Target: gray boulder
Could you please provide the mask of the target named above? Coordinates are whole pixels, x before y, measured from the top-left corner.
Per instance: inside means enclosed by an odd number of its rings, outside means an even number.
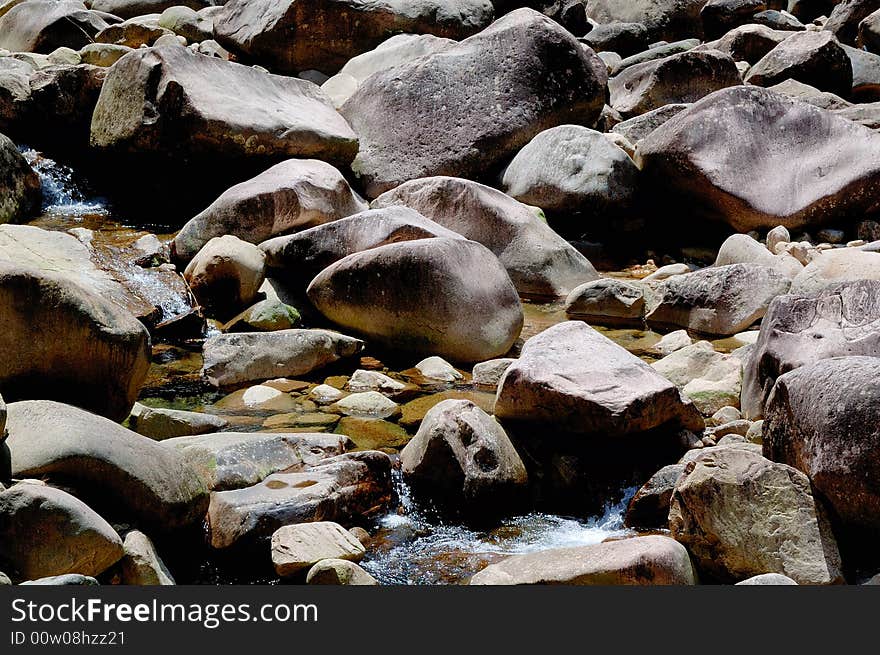
[[[880,53],[880,8],[867,16],[858,24],[858,37],[856,45],[861,48],[864,48],[873,53]]]
[[[790,78],[769,88],[769,90],[786,95],[796,100],[799,100],[829,111],[851,108],[852,103],[832,93],[821,91],[812,86],[797,81]]]
[[[874,12],[880,9],[880,0],[843,0],[836,4],[824,25],[823,29],[832,33],[840,42],[854,46],[858,36],[861,22]]]
[[[638,490],[628,504],[624,519],[624,523],[627,527],[645,529],[665,529],[668,525],[669,508],[673,490],[677,481],[685,469],[685,464],[672,464],[664,467],[654,474]]]
[[[751,64],[755,64],[784,40],[791,36],[790,32],[777,30],[760,24],[747,24],[732,29],[717,40],[709,43],[702,47],[711,48],[724,52],[736,61],[745,61]]]
[[[731,30],[739,26],[750,23],[754,14],[767,9],[767,4],[765,0],[708,0],[701,10],[700,15],[703,27],[703,32],[706,39],[718,38],[726,34]]]
[[[211,4],[210,0],[90,0],[90,5],[93,10],[107,13],[125,19],[152,14],[160,14],[169,7],[178,6],[184,6],[198,10],[206,7]]]
[[[566,299],[564,309],[567,317],[601,325],[642,326],[649,307],[646,300],[646,289],[644,285],[611,278],[603,278],[577,286]]]
[[[68,47],[76,50],[91,42],[96,34],[107,27],[107,23],[96,13],[87,10],[81,2],[62,0],[29,0],[14,6],[0,17],[0,48],[15,52],[30,52],[48,54],[60,47]]]
[[[644,24],[648,29],[650,39],[674,40],[701,35],[702,29],[700,12],[706,0],[635,0],[624,2],[617,0],[587,0],[587,16],[600,23],[621,22],[635,22]]]
[[[166,586],[175,584],[174,578],[160,557],[153,543],[147,535],[138,530],[130,530],[125,536],[123,541],[124,555],[120,563],[122,583],[126,585]]]
[[[355,563],[344,559],[329,558],[321,560],[309,569],[306,579],[306,584],[319,585],[371,586],[380,584],[369,573]]]
[[[211,238],[192,259],[184,271],[184,277],[195,298],[208,317],[226,320],[236,315],[255,301],[265,278],[265,255],[259,247],[231,235]]]
[[[222,417],[204,413],[162,408],[149,407],[136,402],[128,419],[130,428],[141,435],[157,440],[203,434],[221,430],[228,425],[228,421]]]
[[[29,218],[39,210],[41,201],[41,183],[38,176],[19,152],[12,141],[0,133],[0,224],[12,222],[20,222]]]
[[[635,144],[670,119],[691,105],[684,103],[672,103],[644,113],[619,123],[612,128],[611,132],[622,135],[632,143]]]
[[[622,57],[627,57],[648,49],[649,41],[647,28],[642,23],[633,23],[613,22],[594,26],[583,38],[584,42],[597,52],[606,52],[610,51],[616,53]]]
[[[293,577],[325,559],[341,559],[349,561],[360,561],[366,553],[363,545],[349,532],[337,523],[326,521],[283,526],[271,536],[271,550],[272,560],[276,573],[283,578]]]
[[[765,87],[774,85],[791,78],[825,91],[831,92],[845,97],[849,95],[852,87],[853,69],[846,52],[834,36],[830,32],[807,31],[794,34],[783,41],[768,53],[751,68],[745,78],[746,83]]]

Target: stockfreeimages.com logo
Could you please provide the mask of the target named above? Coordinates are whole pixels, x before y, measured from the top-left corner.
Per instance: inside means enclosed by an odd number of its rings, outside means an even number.
[[[249,604],[231,604],[165,603],[154,600],[148,603],[108,603],[96,597],[83,601],[73,598],[60,602],[35,602],[19,598],[12,601],[12,623],[45,623],[55,622],[68,623],[80,622],[91,623],[101,622],[106,623],[186,623],[199,624],[208,629],[214,629],[225,623],[258,622],[293,622],[316,623],[318,619],[318,607],[313,604],[264,604],[255,609]]]

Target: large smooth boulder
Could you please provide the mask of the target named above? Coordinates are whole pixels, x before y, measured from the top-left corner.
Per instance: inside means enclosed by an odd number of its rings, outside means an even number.
[[[449,399],[441,402],[428,411],[416,434],[401,452],[400,457],[403,476],[418,492],[423,494],[437,505],[446,509],[484,518],[486,512],[497,514],[513,509],[527,497],[525,493],[528,477],[525,466],[503,429],[494,418],[469,401]]]
[[[830,32],[807,31],[794,34],[783,41],[768,53],[751,68],[745,78],[747,83],[759,86],[771,86],[791,78],[825,91],[831,92],[845,97],[849,95],[852,87],[852,66],[846,52],[834,36]]]
[[[835,114],[758,87],[742,86],[714,93],[669,120],[639,143],[636,159],[642,170],[643,180],[653,188],[652,200],[669,210],[687,205],[694,225],[699,221],[723,222],[740,232],[784,226],[790,229],[812,227],[875,211],[879,200],[873,190],[880,180],[880,135]]]
[[[778,379],[767,404],[763,429],[763,446],[765,455],[773,460],[789,464],[807,475],[816,493],[827,505],[844,535],[867,535],[858,547],[875,553],[880,533],[880,383],[880,357],[840,357],[820,361],[786,373]]]
[[[646,318],[648,325],[667,328],[685,328],[701,334],[713,336],[729,336],[744,331],[764,315],[771,301],[778,296],[787,293],[791,285],[791,280],[774,269],[757,264],[733,264],[707,268],[690,273],[674,276],[662,282],[658,290],[659,301]]]
[[[265,278],[265,255],[259,247],[232,235],[211,238],[188,264],[184,272],[184,277],[194,296],[208,316],[224,320],[231,318],[254,302]]]
[[[210,545],[215,548],[221,549],[265,543],[278,528],[286,525],[318,521],[333,521],[346,526],[357,525],[383,514],[390,504],[392,495],[391,462],[386,454],[375,451],[363,451],[333,457],[299,472],[272,474],[259,484],[241,489],[212,493],[209,514]]]
[[[713,49],[701,50],[697,49],[630,66],[609,80],[611,106],[626,119],[671,104],[692,103],[720,89],[742,84],[742,80],[733,59],[729,55]]]
[[[640,23],[630,23],[614,22],[595,25],[581,40],[597,52],[612,52],[624,58],[646,50],[649,44],[647,28]]]
[[[499,383],[494,414],[503,422],[520,422],[535,423],[573,433],[599,435],[605,438],[615,438],[664,426],[682,427],[701,431],[703,422],[693,405],[684,401],[676,387],[647,364],[584,323],[572,321],[555,325],[526,341],[520,357],[507,370]]]
[[[665,377],[675,383],[703,415],[710,416],[723,407],[739,407],[742,382],[742,361],[736,357],[715,351],[711,343],[703,340],[675,351],[651,365]]]
[[[675,485],[670,505],[669,524],[671,535],[688,548],[702,571],[723,582],[736,582],[762,573],[782,573],[802,584],[828,584],[842,581],[839,552],[826,518],[814,499],[807,476],[789,465],[775,463],[749,450],[721,447],[699,455],[689,464]]]
[[[630,157],[600,132],[579,125],[562,125],[541,132],[517,153],[504,172],[502,183],[505,192],[519,201],[558,215],[581,215],[588,223],[606,222],[616,217],[624,216],[634,208],[638,182],[638,170]]]
[[[107,27],[107,23],[97,14],[87,10],[81,2],[62,0],[28,0],[13,7],[0,18],[0,48],[15,52],[31,52],[48,54],[60,47],[68,47],[76,50],[92,42],[94,36],[103,29]]]
[[[825,251],[808,263],[803,269],[792,281],[791,293],[807,294],[818,292],[829,286],[846,282],[862,280],[880,280],[880,253],[850,248]]]
[[[706,39],[712,39],[721,37],[736,27],[749,23],[754,14],[767,9],[767,3],[763,0],[708,0],[701,10],[700,15],[703,27],[703,32]]]
[[[364,345],[361,341],[329,330],[313,329],[293,329],[270,332],[241,333],[216,335],[206,340],[203,347],[204,366],[203,375],[210,384],[219,387],[229,387],[253,381],[300,376],[339,360],[358,354]]]
[[[725,53],[736,61],[745,61],[751,64],[755,64],[780,43],[791,35],[790,32],[778,30],[759,24],[746,24],[731,30],[716,40],[702,47],[710,47]]]
[[[880,8],[870,14],[861,21],[858,26],[858,35],[857,46],[874,53],[880,53]]]
[[[74,488],[96,506],[106,506],[120,512],[124,519],[140,521],[162,533],[196,525],[204,518],[208,500],[207,490],[198,474],[175,452],[150,439],[130,431],[107,419],[64,404],[50,401],[25,401],[8,404],[8,443],[12,456],[13,476],[57,479]]]
[[[302,292],[319,273],[332,264],[349,255],[388,244],[404,241],[440,237],[456,239],[461,237],[456,233],[426,218],[416,210],[406,207],[391,206],[360,212],[351,216],[293,234],[272,239],[260,245],[266,254],[267,276],[293,291]]]
[[[324,316],[344,328],[356,332],[373,343],[420,355],[438,355],[457,362],[478,362],[505,354],[518,336],[523,324],[522,308],[517,292],[506,271],[492,252],[477,242],[462,239],[434,238],[388,244],[347,256],[325,269],[312,281],[307,290],[309,299]]]
[[[0,224],[13,222],[20,222],[29,218],[39,209],[41,201],[41,183],[38,176],[18,150],[13,142],[4,135],[0,134]]]
[[[378,581],[362,568],[353,562],[342,559],[329,558],[331,559],[323,559],[310,568],[306,578],[306,583],[312,585],[378,586]]]
[[[164,36],[174,36],[172,32],[159,25],[160,14],[152,14],[148,15],[130,18],[122,22],[113,24],[95,36],[95,42],[116,45],[121,45],[132,48],[139,48],[143,46],[151,46]]]
[[[862,49],[844,45],[843,48],[849,59],[852,69],[852,86],[849,96],[855,103],[868,103],[880,100],[880,55],[866,51]]]
[[[652,535],[606,542],[587,546],[547,550],[510,557],[496,564],[492,564],[473,576],[470,585],[523,585],[527,584],[608,585],[692,585],[697,583],[697,577],[685,548],[669,537]]]
[[[577,285],[597,278],[598,274],[587,259],[536,215],[534,209],[493,188],[461,178],[437,176],[407,182],[381,195],[372,203],[372,207],[407,206],[446,228],[484,245],[496,255],[521,295],[558,297],[566,294]]]
[[[620,134],[632,143],[635,144],[670,119],[691,105],[685,103],[668,104],[635,117],[620,122],[611,129],[611,133]]]
[[[272,75],[250,67],[198,54],[184,47],[171,45],[154,48],[139,49],[123,57],[109,71],[92,118],[91,145],[99,149],[130,153],[158,153],[165,157],[221,159],[302,157],[315,158],[341,165],[350,163],[358,148],[357,138],[343,118],[337,113],[326,95],[314,84],[295,78]]]
[[[21,578],[30,579],[74,573],[90,576],[100,575],[123,556],[122,539],[103,518],[81,501],[62,490],[39,484],[22,482],[0,493],[0,561],[11,565]]]
[[[484,179],[542,130],[564,123],[593,125],[599,117],[605,100],[606,72],[605,64],[554,21],[530,9],[519,9],[501,18],[485,30],[445,50],[374,74],[364,82],[340,110],[360,138],[360,150],[353,166],[371,199],[408,180],[436,175]],[[437,111],[437,97],[443,97],[444,111]],[[486,91],[486,79],[493,79],[490,93]]]
[[[612,278],[602,278],[582,285],[575,288],[566,299],[564,309],[567,317],[601,325],[642,327],[648,306],[646,299],[646,286]]]
[[[330,164],[314,159],[291,159],[273,166],[258,176],[229,188],[207,208],[185,224],[172,242],[172,252],[177,262],[186,264],[212,238],[231,234],[248,242],[257,244],[276,236],[330,222],[365,210],[367,206],[351,188],[341,173]]]
[[[775,237],[769,240],[766,246],[750,236],[745,234],[733,234],[724,241],[718,251],[714,265],[716,267],[734,264],[756,264],[772,268],[786,277],[793,279],[804,270],[803,264],[790,254],[784,251],[775,256],[770,250],[770,246],[774,246]],[[790,237],[787,237],[786,242],[790,241]]]
[[[222,417],[206,413],[144,406],[136,402],[128,420],[130,428],[139,434],[157,440],[161,440],[215,432],[223,429],[228,425],[228,421]]]
[[[124,19],[129,19],[134,17],[161,13],[171,6],[183,6],[198,10],[214,4],[211,0],[89,0],[91,8],[95,11],[105,12]]]
[[[782,375],[800,367],[833,357],[858,356],[880,357],[880,280],[860,280],[833,286],[814,294],[793,294],[780,296],[771,303],[763,320],[758,339],[745,366],[741,404],[744,414],[752,420],[764,416],[764,408],[776,381]]]
[[[629,0],[625,2],[618,0],[587,0],[587,16],[600,23],[621,22],[635,22],[644,24],[649,29],[649,37],[656,40],[674,40],[697,36],[701,36],[702,30],[700,12],[706,0]]]
[[[359,562],[365,554],[364,546],[349,532],[337,523],[329,521],[320,521],[280,527],[271,537],[271,550],[272,562],[276,572],[282,578],[292,577],[306,570],[323,559],[340,559]]]
[[[348,60],[376,47],[389,37],[399,33],[419,34],[426,33],[458,40],[469,36],[489,25],[494,15],[493,4],[487,0],[385,0],[374,2],[358,0],[231,0],[215,18],[215,35],[220,44],[246,59],[282,73],[293,73],[311,69],[334,75]]]

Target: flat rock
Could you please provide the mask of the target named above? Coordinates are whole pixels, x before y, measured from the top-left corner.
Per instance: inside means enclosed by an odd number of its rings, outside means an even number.
[[[355,563],[347,560],[331,558],[332,559],[323,559],[314,565],[307,574],[306,583],[314,585],[375,586],[379,584],[369,573]]]
[[[136,432],[156,440],[160,440],[186,436],[196,435],[219,431],[228,425],[228,421],[222,417],[204,413],[162,408],[149,407],[136,402],[129,419],[129,426]]]
[[[311,567],[322,560],[337,559],[360,561],[365,553],[364,547],[358,540],[339,524],[327,521],[285,526],[279,529],[272,535],[271,544],[272,561],[277,574],[282,577],[291,577]]]

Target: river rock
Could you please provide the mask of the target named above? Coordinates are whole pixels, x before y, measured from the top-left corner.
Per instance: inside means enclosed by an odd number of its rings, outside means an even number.
[[[704,340],[676,351],[651,365],[655,369],[678,386],[704,416],[709,416],[726,406],[739,407],[742,382],[742,362],[738,358],[715,351],[711,343]]]
[[[232,317],[254,302],[265,277],[265,255],[259,247],[231,235],[211,238],[188,264],[184,272],[184,276],[193,294],[208,316],[224,319]]]
[[[125,19],[152,14],[160,14],[168,8],[176,6],[183,6],[198,10],[211,5],[210,0],[90,0],[90,5],[93,10],[108,13]]]
[[[685,548],[669,537],[652,535],[605,542],[587,546],[547,550],[511,557],[485,568],[471,578],[470,585],[512,585],[535,584],[598,585],[692,585],[697,583],[697,577]]]
[[[673,383],[664,378],[647,364],[584,323],[571,321],[555,325],[526,341],[519,359],[510,366],[499,384],[494,414],[503,422],[538,422],[567,432],[592,434],[612,438],[642,432],[668,424],[701,431],[703,422],[695,408],[683,399]]]
[[[773,298],[788,292],[792,281],[773,269],[755,264],[734,264],[703,269],[695,272],[672,277],[664,281],[658,291],[660,297],[659,304],[645,317],[650,326],[683,328],[703,334],[717,336],[729,336],[745,330],[763,316]]]
[[[161,440],[179,437],[202,434],[220,431],[228,425],[228,421],[222,417],[204,413],[162,408],[149,407],[136,402],[129,417],[129,425],[131,429],[140,434],[156,440]]]
[[[867,16],[858,24],[858,37],[856,45],[869,51],[875,53],[880,53],[880,8]]]
[[[177,263],[186,264],[211,238],[229,235],[257,244],[276,236],[330,222],[366,210],[367,206],[351,188],[341,173],[331,165],[314,159],[290,159],[274,166],[257,176],[228,189],[206,209],[187,222],[175,238],[172,245],[172,253]]]
[[[39,210],[41,201],[41,183],[38,176],[19,152],[13,142],[4,135],[0,134],[0,223],[21,222],[32,217]]]
[[[151,14],[143,16],[132,17],[119,23],[111,25],[95,36],[95,42],[126,46],[135,49],[145,46],[151,46],[158,43],[161,38],[166,36],[174,38],[173,32],[164,28],[159,25],[160,14]]]
[[[640,23],[613,22],[596,25],[583,37],[583,41],[598,53],[611,51],[622,57],[627,57],[646,50],[649,44],[647,27]]]
[[[515,360],[511,358],[501,358],[475,364],[472,371],[472,383],[476,385],[496,387],[504,373]]]
[[[701,34],[702,28],[700,12],[705,2],[704,0],[641,0],[634,2],[620,2],[616,0],[587,0],[587,16],[600,23],[621,22],[635,22],[644,24],[648,29],[650,39],[672,41]]]
[[[671,103],[618,123],[611,129],[612,133],[619,134],[635,144],[661,125],[691,105],[685,103]]]
[[[97,576],[122,558],[122,542],[119,536],[105,520],[83,502],[63,491],[45,485],[22,482],[0,493],[0,558],[14,567],[20,577],[30,579],[73,573]]]
[[[716,49],[727,54],[736,61],[745,61],[751,64],[755,64],[774,48],[791,35],[790,32],[773,29],[759,24],[746,24],[731,30],[715,41],[707,43],[705,47]]]
[[[13,7],[0,17],[0,48],[15,52],[31,52],[48,54],[63,46],[76,50],[91,42],[96,34],[107,27],[107,23],[96,13],[87,10],[81,2],[62,0],[29,0]]]
[[[827,503],[834,519],[848,538],[853,534],[866,536],[857,540],[859,548],[875,551],[880,530],[880,435],[877,429],[880,419],[880,387],[877,382],[880,371],[880,357],[837,357],[802,366],[779,377],[767,403],[763,428],[763,446],[766,457],[793,466],[806,474],[817,494]]]
[[[362,544],[339,524],[327,521],[285,526],[279,529],[272,535],[271,542],[272,561],[276,572],[282,578],[292,577],[325,559],[338,559],[358,561],[364,557],[365,550]]]
[[[435,406],[427,413],[414,437],[401,452],[400,456],[403,475],[417,491],[424,494],[441,507],[483,518],[484,512],[501,513],[514,508],[524,500],[528,477],[524,464],[501,426],[489,415],[468,400],[445,400]]]
[[[523,323],[522,307],[515,288],[506,272],[492,252],[476,242],[461,239],[433,238],[389,244],[347,256],[322,271],[308,286],[308,297],[324,316],[343,327],[357,332],[372,342],[414,354],[437,355],[459,362],[476,362],[505,354],[518,336]]]
[[[121,509],[124,516],[130,516],[162,532],[193,526],[203,519],[207,505],[207,490],[194,470],[176,453],[154,441],[130,431],[107,419],[61,403],[49,401],[22,401],[8,405],[8,443],[12,456],[12,468],[14,477],[58,477],[97,503]]]
[[[283,471],[291,471],[318,464],[321,460],[343,454],[349,442],[345,436],[319,433],[248,433],[224,432],[198,436],[167,439],[162,445],[176,450],[201,475],[210,491],[222,491],[244,488],[258,484],[271,474]]]
[[[240,333],[217,335],[206,340],[203,347],[204,366],[202,374],[211,385],[219,387],[228,387],[258,380],[301,376],[341,359],[353,356],[363,348],[362,341],[329,330],[313,329],[294,329],[262,333]]]
[[[671,207],[691,206],[695,220],[721,221],[742,232],[782,225],[790,229],[804,228],[871,212],[877,201],[871,191],[880,177],[880,135],[832,113],[751,85],[718,91],[663,124],[640,143],[636,157],[646,184],[663,195],[651,195],[655,201]]]
[[[138,530],[132,530],[125,534],[123,543],[124,555],[121,561],[121,570],[122,584],[128,585],[161,586],[175,585],[174,579],[159,555],[153,543],[146,534]]]
[[[556,233],[529,207],[493,188],[461,178],[436,176],[407,182],[380,196],[372,202],[373,207],[407,206],[439,224],[469,239],[483,244],[497,256],[521,295],[541,297],[556,297],[564,295],[579,283],[597,278],[598,274],[586,258]]]
[[[357,369],[351,376],[346,384],[346,388],[351,391],[364,391],[375,390],[391,392],[395,392],[400,391],[406,388],[405,384],[386,375],[376,371],[372,371]]]
[[[750,23],[752,17],[755,13],[768,9],[765,0],[708,0],[701,10],[700,15],[703,27],[703,32],[706,39],[720,38],[736,27]]]
[[[259,484],[241,489],[212,493],[209,512],[210,544],[218,549],[267,541],[278,528],[292,524],[319,521],[333,521],[345,524],[360,524],[385,512],[391,500],[391,465],[388,456],[376,451],[364,451],[341,455],[327,459],[300,472],[272,474]]]
[[[299,326],[301,319],[300,313],[293,307],[275,298],[267,298],[258,302],[231,319],[220,328],[225,332],[264,332],[292,329]]]
[[[832,286],[813,294],[794,294],[781,296],[772,302],[763,321],[757,342],[744,368],[742,407],[747,418],[756,419],[763,416],[765,405],[778,377],[799,367],[834,357],[859,356],[880,357],[880,280],[860,280]]]
[[[367,391],[348,395],[336,402],[335,407],[345,415],[352,416],[383,418],[387,418],[400,412],[399,407],[396,403],[377,391]]]
[[[720,89],[741,84],[742,80],[733,58],[719,51],[709,49],[700,51],[694,50],[631,66],[609,79],[611,106],[627,118],[673,103],[692,103]]]
[[[823,29],[829,31],[842,43],[854,45],[858,36],[861,22],[875,11],[880,10],[880,2],[876,0],[845,0],[837,3],[824,25]]]
[[[792,280],[803,270],[803,265],[787,252],[781,252],[777,255],[772,254],[770,250],[752,237],[742,234],[734,234],[727,238],[720,247],[715,262],[715,267],[736,264],[757,264],[771,268]]]
[[[771,86],[790,78],[794,79],[822,90],[845,96],[849,96],[852,86],[852,66],[846,52],[834,36],[828,32],[806,31],[794,34],[780,43],[751,68],[745,79],[747,83],[759,86]]]
[[[423,377],[433,380],[445,382],[453,382],[463,379],[463,375],[456,370],[453,366],[440,357],[435,356],[431,356],[420,361],[415,367]]]
[[[642,285],[611,278],[603,278],[577,286],[566,299],[564,307],[567,317],[601,325],[642,326],[647,308],[645,294],[645,289]]]
[[[766,573],[751,577],[736,583],[736,586],[762,586],[797,585],[798,583],[788,576],[777,573]]]
[[[880,280],[880,253],[864,251],[854,248],[845,248],[826,251],[808,263],[803,269],[792,281],[791,292],[801,294],[816,293],[829,286],[846,282],[862,280]]]
[[[443,51],[376,73],[366,80],[340,110],[360,138],[360,150],[353,167],[371,199],[408,180],[435,175],[448,175],[468,178],[483,177],[507,160],[540,131],[564,123],[594,125],[604,105],[606,75],[604,63],[556,22],[530,9],[518,9],[503,17],[483,31]],[[438,94],[444,98],[445,112],[436,112],[433,98]],[[486,78],[492,77],[494,92],[484,93]]]
[[[215,18],[215,36],[222,46],[250,61],[262,64],[276,72],[289,73],[312,69],[333,75],[350,59],[374,48],[394,34],[403,33],[415,34],[428,33],[436,36],[458,40],[478,32],[490,23],[494,15],[493,4],[487,0],[457,0],[446,2],[435,0],[421,0],[406,2],[399,0],[385,0],[380,3],[352,0],[337,2],[314,0],[304,3],[299,0],[230,0]],[[341,25],[350,26],[340,30]]]
[[[701,570],[722,581],[733,582],[764,573],[782,573],[802,584],[828,584],[842,581],[839,552],[826,518],[814,499],[807,476],[790,466],[773,462],[755,453],[742,449],[722,447],[699,455],[687,465],[673,492],[669,516],[669,525],[672,536],[688,548]]]
[[[213,21],[205,17],[190,7],[176,5],[165,9],[161,14],[158,22],[160,26],[186,38],[189,43],[196,43],[213,38]]]
[[[371,586],[379,585],[378,581],[362,568],[355,563],[347,560],[331,558],[323,559],[312,566],[307,575],[306,584],[321,585]]]
[[[657,355],[664,357],[673,353],[694,343],[693,339],[689,336],[686,330],[678,330],[664,335],[660,340],[649,348],[648,352],[653,355]]]
[[[159,153],[163,156],[181,158],[196,157],[230,159],[250,158],[311,157],[342,165],[348,164],[357,150],[357,138],[320,89],[311,83],[294,78],[271,75],[250,67],[197,54],[184,47],[171,46],[136,50],[122,58],[110,69],[92,118],[91,143],[95,148],[127,153]],[[227,94],[229,88],[237,89],[234,95]]]
[[[323,270],[346,256],[388,244],[403,241],[438,237],[461,239],[460,235],[426,218],[416,211],[406,207],[391,206],[384,208],[364,211],[345,218],[311,228],[295,234],[273,238],[260,245],[265,254],[269,277],[295,292],[301,292]]]
[[[99,586],[99,582],[93,576],[86,576],[79,574],[65,574],[67,575],[51,576],[22,582],[21,585],[58,586]]]
[[[629,503],[624,519],[625,526],[633,528],[648,529],[665,529],[668,524],[668,517],[671,498],[675,484],[686,468],[684,464],[672,464],[664,467],[652,476],[645,484],[640,487]]]

